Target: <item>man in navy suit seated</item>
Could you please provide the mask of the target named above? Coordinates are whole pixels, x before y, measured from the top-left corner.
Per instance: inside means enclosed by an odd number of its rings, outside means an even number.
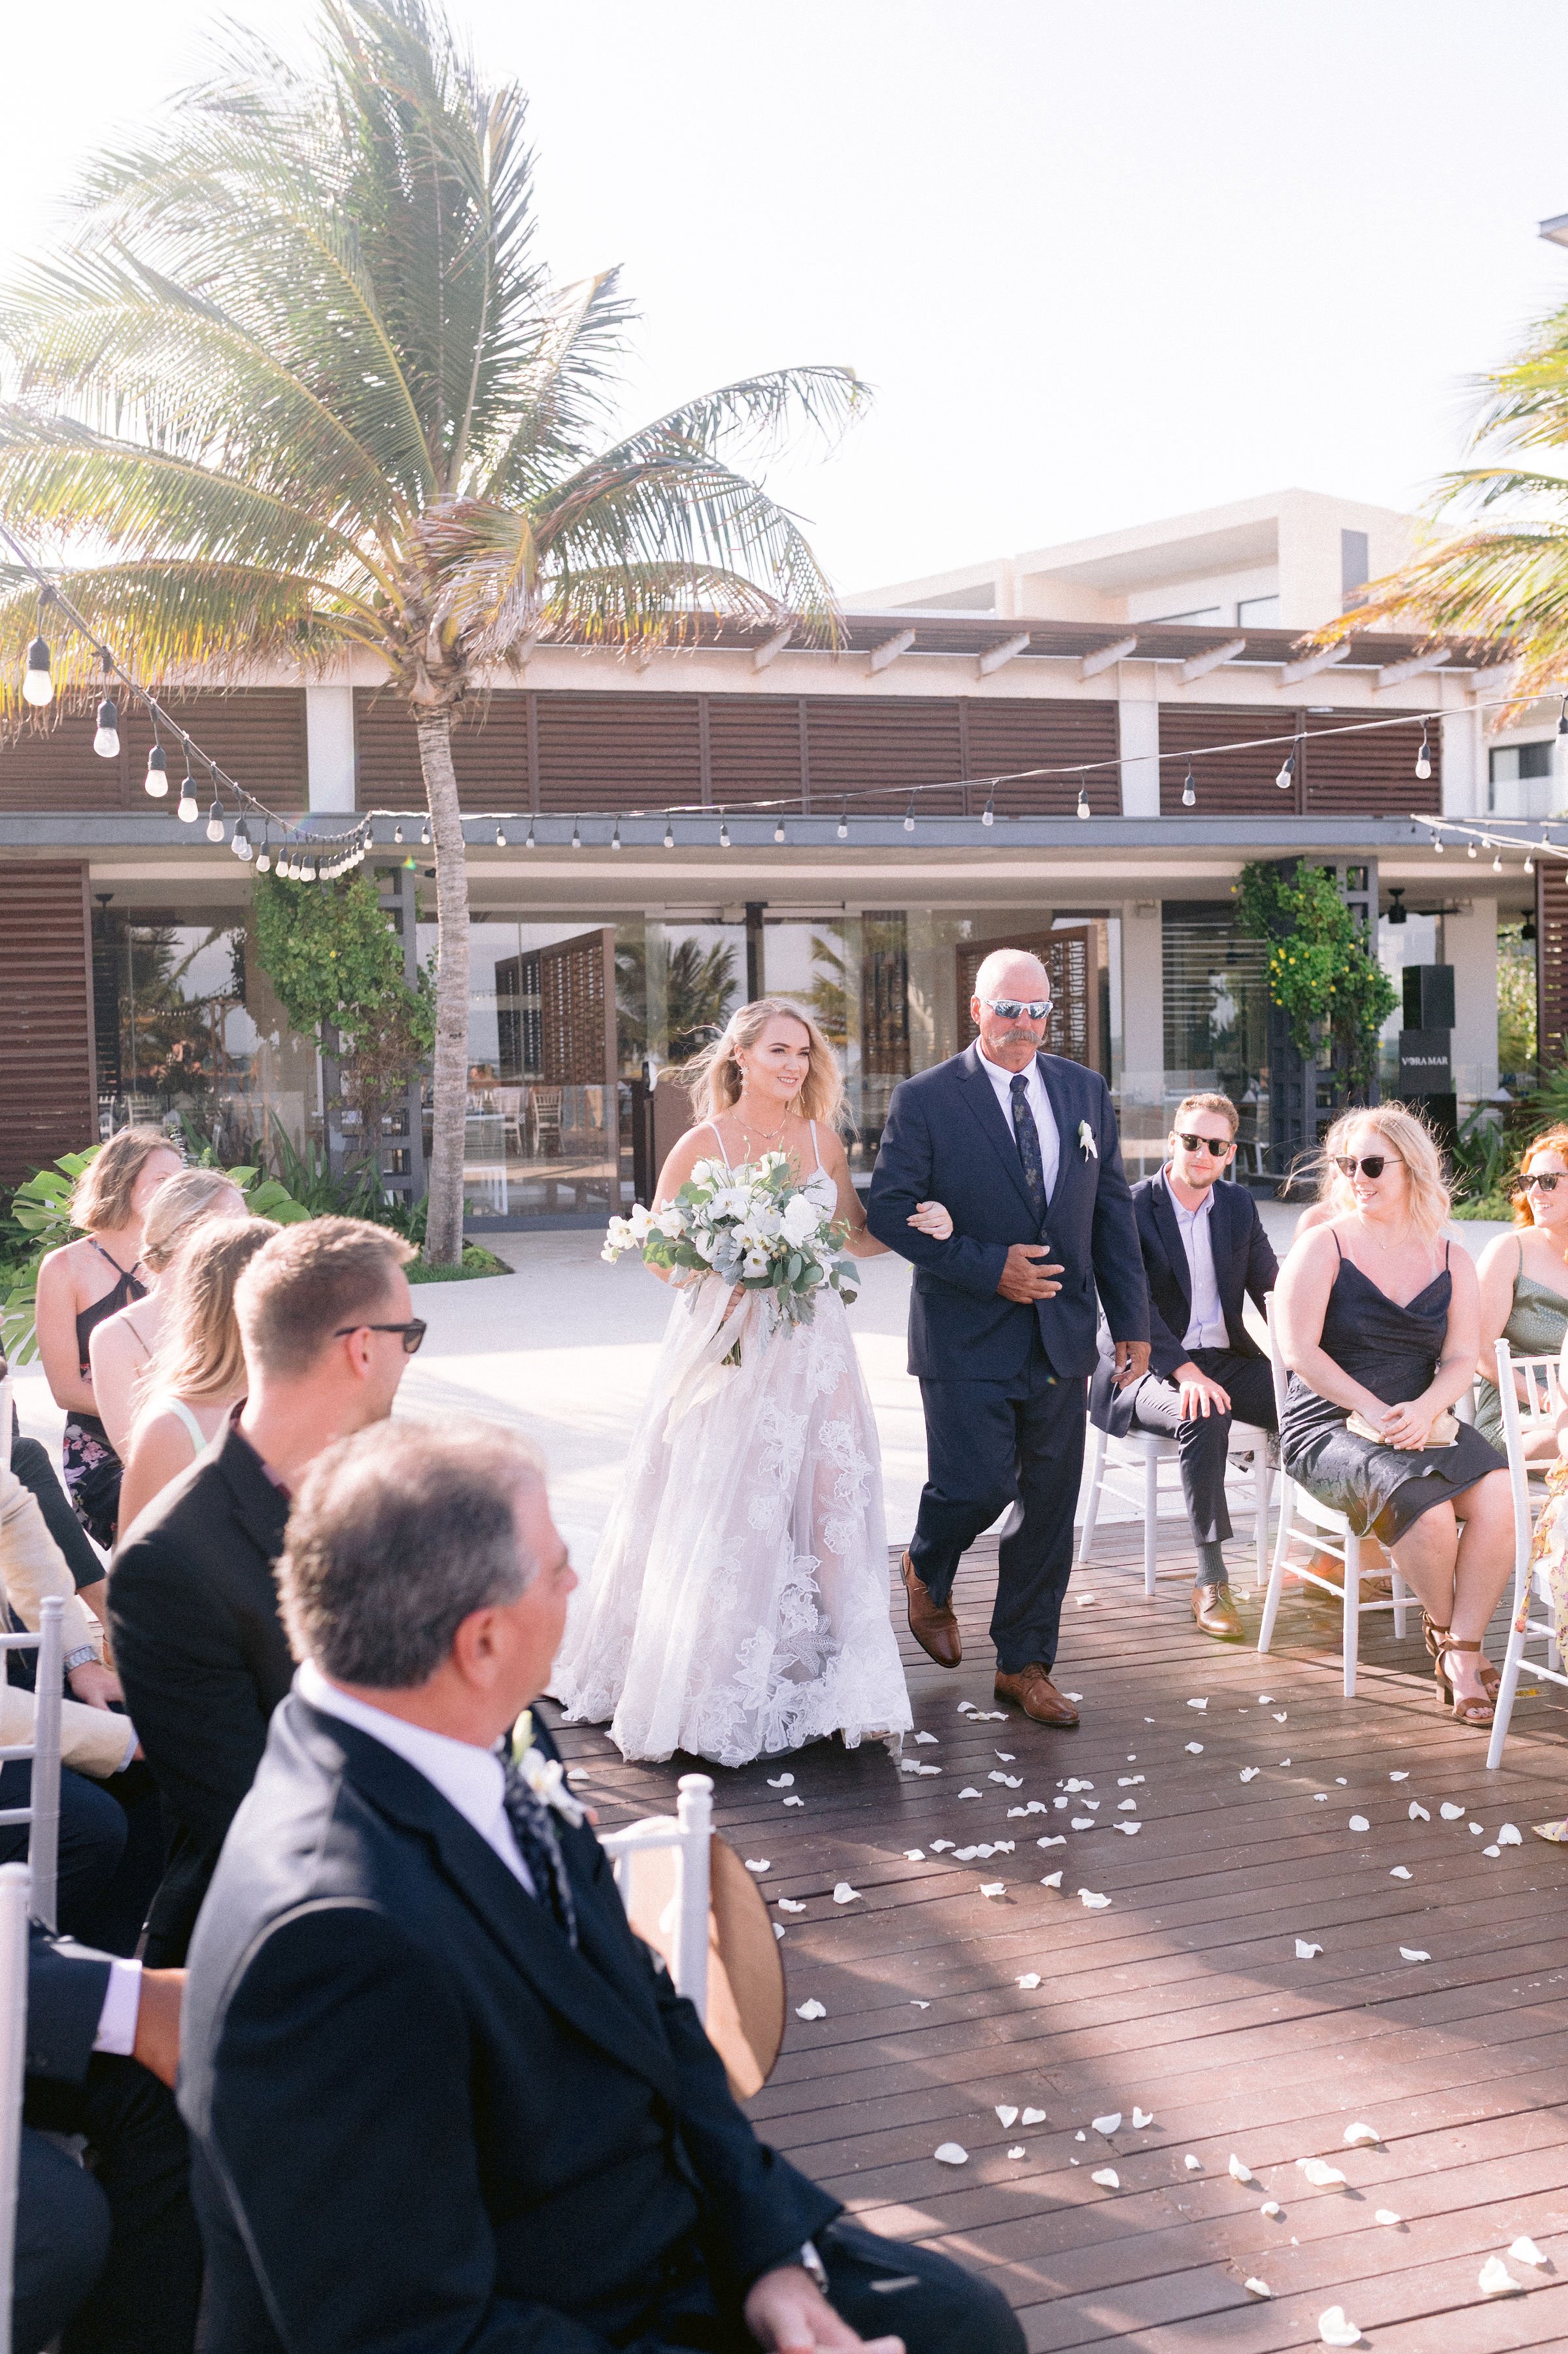
[[[1233,1163],[1240,1116],[1227,1096],[1205,1092],[1183,1098],[1174,1116],[1166,1166],[1133,1188],[1132,1196],[1150,1301],[1150,1368],[1140,1383],[1118,1388],[1113,1366],[1103,1358],[1092,1388],[1091,1417],[1097,1426],[1119,1437],[1135,1428],[1174,1437],[1179,1445],[1182,1483],[1198,1557],[1192,1607],[1199,1630],[1220,1640],[1240,1640],[1243,1631],[1231,1592],[1223,1548],[1232,1532],[1224,1484],[1233,1416],[1273,1433],[1277,1422],[1270,1366],[1245,1327],[1243,1302],[1249,1295],[1260,1311],[1279,1271],[1255,1202],[1244,1187],[1218,1182]]]
[[[609,2354],[609,2349],[855,2349],[912,2354],[1024,2354],[1022,2333],[998,2289],[927,2249],[876,2238],[757,2137],[694,2010],[628,1924],[607,1858],[564,1781],[547,1731],[521,1714],[546,1687],[575,1581],[535,1457],[510,1433],[436,1430],[403,1422],[362,1431],[316,1459],[293,1505],[279,1574],[283,1618],[301,1665],[292,1691],[272,1715],[261,1766],[231,1826],[191,1945],[180,2089],[207,2260],[205,2342],[235,2354]]]

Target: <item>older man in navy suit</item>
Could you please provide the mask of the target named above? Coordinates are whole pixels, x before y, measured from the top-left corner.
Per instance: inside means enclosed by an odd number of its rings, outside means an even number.
[[[1233,1416],[1272,1432],[1277,1427],[1272,1377],[1266,1358],[1245,1329],[1243,1301],[1249,1295],[1261,1313],[1278,1268],[1253,1198],[1242,1187],[1218,1182],[1234,1161],[1239,1116],[1229,1097],[1213,1093],[1189,1096],[1176,1108],[1165,1167],[1132,1190],[1150,1293],[1152,1349],[1150,1370],[1139,1384],[1118,1387],[1112,1365],[1103,1360],[1092,1389],[1091,1418],[1116,1437],[1136,1428],[1174,1437],[1198,1559],[1192,1606],[1198,1630],[1219,1640],[1239,1640],[1243,1632],[1229,1586],[1223,1548],[1232,1532],[1224,1485]]]
[[[1118,1380],[1132,1382],[1148,1369],[1149,1311],[1142,1266],[1109,1092],[1097,1072],[1041,1051],[1052,1008],[1049,976],[1037,958],[1001,949],[980,964],[969,1009],[980,1037],[966,1050],[895,1089],[866,1206],[870,1231],[915,1264],[908,1365],[922,1384],[929,1465],[915,1533],[902,1564],[912,1633],[938,1665],[957,1667],[962,1649],[949,1596],[960,1554],[1011,1504],[1020,1508],[1001,1545],[997,1596],[991,1629],[997,1654],[996,1695],[1044,1725],[1075,1726],[1077,1712],[1052,1681],[1082,1465],[1087,1377],[1097,1365],[1097,1291],[1109,1324]],[[951,1210],[955,1231],[942,1242],[907,1225],[917,1200],[937,1198]]]

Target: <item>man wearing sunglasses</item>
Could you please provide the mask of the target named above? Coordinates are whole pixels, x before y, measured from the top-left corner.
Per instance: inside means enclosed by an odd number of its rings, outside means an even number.
[[[270,1713],[292,1683],[293,1662],[279,1616],[273,1575],[292,1495],[309,1465],[334,1441],[388,1416],[403,1373],[426,1329],[413,1312],[405,1266],[414,1250],[392,1231],[366,1222],[327,1216],[283,1227],[250,1260],[235,1290],[249,1384],[249,1394],[210,1447],[122,1535],[110,1589],[117,1665],[160,1792],[169,1840],[166,1868],[149,1915],[148,1961],[161,1967],[179,1967],[226,1833],[262,1756]]]
[[[1243,1630],[1229,1585],[1223,1547],[1232,1534],[1224,1483],[1233,1417],[1272,1432],[1277,1426],[1270,1365],[1246,1330],[1242,1305],[1249,1295],[1261,1313],[1278,1268],[1252,1197],[1243,1187],[1217,1182],[1234,1162],[1239,1116],[1229,1097],[1217,1093],[1186,1097],[1176,1109],[1165,1167],[1133,1188],[1132,1198],[1150,1294],[1152,1342],[1150,1371],[1137,1384],[1118,1386],[1112,1366],[1103,1359],[1092,1389],[1091,1416],[1097,1426],[1120,1437],[1135,1428],[1174,1437],[1198,1561],[1192,1606],[1198,1630],[1219,1640],[1240,1641]]]
[[[915,1532],[902,1564],[912,1634],[939,1666],[957,1667],[962,1649],[950,1595],[960,1554],[1006,1511],[991,1633],[997,1649],[996,1696],[1046,1726],[1075,1726],[1077,1710],[1052,1681],[1082,1467],[1087,1379],[1097,1362],[1097,1293],[1115,1342],[1118,1376],[1131,1381],[1148,1369],[1148,1300],[1113,1108],[1099,1073],[1042,1050],[1051,1017],[1050,977],[1034,955],[1002,949],[980,962],[969,1010],[979,1036],[962,1054],[899,1084],[893,1095],[866,1208],[870,1231],[916,1266],[909,1316],[909,1367],[921,1382],[929,1461]],[[953,1235],[940,1242],[907,1225],[919,1199],[941,1199],[954,1218]]]

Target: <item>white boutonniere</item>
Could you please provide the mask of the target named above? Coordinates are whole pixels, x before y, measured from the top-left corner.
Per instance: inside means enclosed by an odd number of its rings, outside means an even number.
[[[1097,1159],[1097,1148],[1090,1123],[1085,1119],[1080,1121],[1078,1129],[1078,1138],[1085,1156]]]
[[[534,1743],[532,1711],[524,1710],[514,1726],[510,1746],[512,1762],[535,1796],[574,1827],[580,1826],[585,1819],[585,1809],[567,1786],[564,1768],[558,1759],[547,1759]]]

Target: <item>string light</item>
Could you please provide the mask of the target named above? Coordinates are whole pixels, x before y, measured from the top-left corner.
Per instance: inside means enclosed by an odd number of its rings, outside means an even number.
[[[1478,856],[1478,845],[1472,841],[1467,843],[1467,854],[1470,860],[1476,860]]]
[[[156,801],[165,798],[169,790],[166,756],[158,738],[155,721],[154,741],[149,750],[144,785],[146,794]]]
[[[1197,799],[1195,782],[1191,758],[1189,758],[1188,767],[1181,798],[1183,807],[1190,808],[1195,806]]]
[[[993,828],[995,822],[994,788],[988,791],[988,798],[981,817],[981,825],[987,828]]]
[[[1079,820],[1088,820],[1092,814],[1086,786],[1086,773],[1081,773],[1075,813]]]
[[[535,821],[531,815],[529,822],[524,846],[525,850],[532,851],[535,846]]]
[[[253,854],[253,847],[245,817],[241,812],[235,825],[230,843],[234,854],[243,863],[249,861]]]
[[[612,835],[609,846],[612,851],[619,853],[622,846],[620,831],[620,821],[617,815],[612,831]]]
[[[580,820],[574,816],[574,822],[570,846],[573,851],[580,851],[582,845],[580,832]]]
[[[42,635],[38,633],[29,644],[22,688],[23,699],[36,709],[45,707],[53,700],[54,691],[49,647]]]
[[[395,845],[402,845],[404,842],[404,833],[402,825],[399,821],[395,826],[393,838]]]
[[[847,796],[841,805],[841,811],[836,828],[837,838],[841,841],[848,841],[850,830],[847,820]]]
[[[267,823],[264,820],[261,841],[256,854],[255,863],[258,873],[270,872],[274,864],[270,845],[270,836]]]
[[[1293,790],[1297,758],[1297,743],[1293,742],[1290,749],[1283,761],[1275,779],[1276,788],[1283,791]]]
[[[675,848],[675,837],[671,819],[667,813],[663,837],[663,846],[667,851]]]
[[[224,838],[224,829],[220,803],[215,794],[206,829],[207,839],[214,843],[221,843]]]
[[[719,846],[724,849],[728,849],[731,845],[726,815],[721,812],[721,823],[719,836]]]
[[[180,797],[176,809],[176,816],[181,822],[188,824],[196,822],[199,812],[195,792],[195,783],[189,754],[187,749],[185,776],[182,784]]]
[[[776,843],[782,844],[787,841],[787,831],[782,812],[777,817],[772,837]]]
[[[1444,854],[1446,846],[1444,838],[1438,834],[1434,836],[1432,847],[1436,854]]]
[[[916,829],[915,808],[915,795],[911,792],[903,823],[903,830],[907,833],[913,833]]]
[[[431,836],[429,822],[425,822],[421,823],[420,843],[422,846],[429,846]]]
[[[1503,864],[1499,851],[1494,857],[1492,872],[1499,874],[1503,871]]]
[[[118,708],[114,701],[106,695],[99,704],[92,748],[99,757],[111,759],[118,758],[121,748]],[[112,676],[112,659],[105,647],[100,651],[101,666],[106,677]]]
[[[1422,736],[1414,764],[1414,774],[1417,779],[1424,782],[1430,779],[1432,772],[1427,725],[1424,720],[1422,726]]]
[[[496,848],[505,848],[507,839],[503,826],[498,822],[496,829],[494,840]]]

